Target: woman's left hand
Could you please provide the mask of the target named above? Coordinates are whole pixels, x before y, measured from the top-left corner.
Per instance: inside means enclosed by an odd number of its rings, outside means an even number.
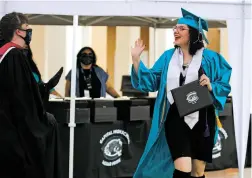
[[[203,74],[200,79],[200,85],[203,86],[207,86],[208,90],[211,91],[212,91],[211,82],[210,84],[210,79],[204,74]]]

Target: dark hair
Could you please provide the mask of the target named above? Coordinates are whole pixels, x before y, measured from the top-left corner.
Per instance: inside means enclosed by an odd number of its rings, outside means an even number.
[[[21,28],[22,25],[28,23],[28,19],[24,14],[15,12],[13,12],[8,14],[7,14],[3,16],[0,22],[0,44],[1,46],[11,41],[13,37],[15,30]]]
[[[189,26],[188,25],[189,29],[189,54],[193,56],[194,55],[196,54],[197,50],[202,49],[200,48],[204,47],[204,44],[202,39],[203,39],[201,32],[200,34],[198,30]],[[175,46],[176,49],[179,46]]]
[[[77,67],[80,68],[81,68],[80,57],[83,53],[85,50],[90,50],[93,55],[93,63],[91,64],[96,65],[96,61],[97,61],[96,55],[94,51],[91,47],[84,47],[82,48],[81,48],[77,55]]]

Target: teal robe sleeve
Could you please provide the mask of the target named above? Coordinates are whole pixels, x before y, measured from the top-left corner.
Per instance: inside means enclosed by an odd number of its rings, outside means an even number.
[[[39,78],[37,74],[33,72],[33,75],[37,83],[39,83]]]
[[[37,83],[41,82],[40,81],[39,76],[35,73],[33,71],[33,75]],[[50,90],[50,93],[56,90],[54,88]]]
[[[226,100],[228,96],[231,91],[231,88],[230,83],[229,85],[232,70],[231,66],[227,63],[225,59],[219,54],[217,54],[214,67],[215,77],[213,81],[211,82],[212,90],[212,96],[213,94],[215,108],[220,111],[223,111],[225,106]]]
[[[138,72],[137,74],[136,72],[133,65],[132,64],[131,75],[131,80],[133,87],[137,89],[138,90],[145,92],[154,92],[158,90],[159,89],[161,74],[165,63],[166,57],[166,53],[163,53],[159,59],[155,62],[154,66],[150,69],[147,68],[141,60],[140,62]]]

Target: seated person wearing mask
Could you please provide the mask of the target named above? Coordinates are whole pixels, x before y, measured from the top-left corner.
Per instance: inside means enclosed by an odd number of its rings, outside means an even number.
[[[97,65],[96,64],[96,57],[95,53],[93,49],[89,47],[84,47],[78,52],[77,57],[76,83],[76,97],[88,97],[95,98],[106,97],[106,92],[110,95],[115,98],[119,97],[119,95],[109,83],[108,80],[108,74],[101,68]],[[71,71],[67,74],[66,79],[65,92],[65,96],[68,97],[70,96],[71,80]],[[90,96],[85,96],[85,95],[89,95]]]

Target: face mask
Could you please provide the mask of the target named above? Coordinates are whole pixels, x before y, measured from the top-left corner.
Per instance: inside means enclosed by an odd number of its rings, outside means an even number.
[[[82,55],[80,58],[80,62],[84,65],[89,65],[93,63],[93,57],[91,56]]]
[[[25,37],[19,36],[24,39],[26,45],[29,45],[31,41],[32,37],[32,29],[22,30],[24,29],[18,29],[26,32],[26,36]]]

